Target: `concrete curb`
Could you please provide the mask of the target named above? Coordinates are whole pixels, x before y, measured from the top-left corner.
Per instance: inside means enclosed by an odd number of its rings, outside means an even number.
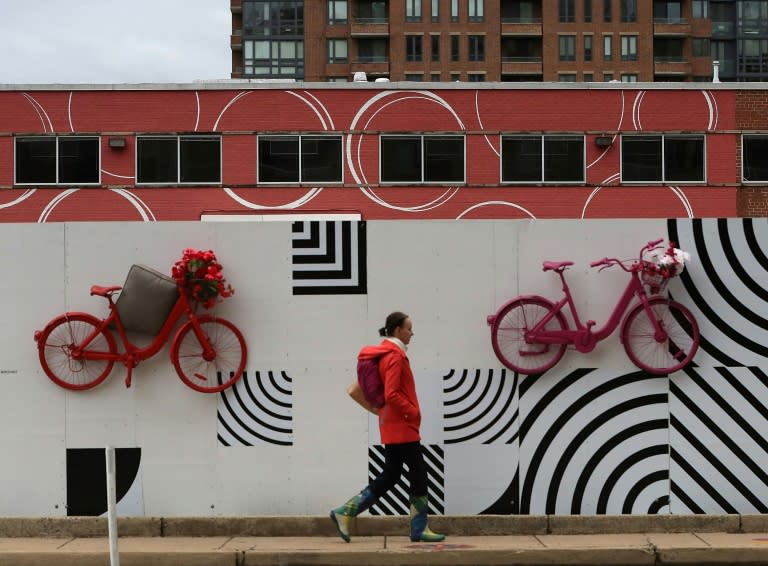
[[[733,533],[768,532],[768,515],[622,515],[618,516],[596,515],[569,516],[501,515],[475,515],[471,516],[431,516],[430,524],[434,530],[456,536],[483,536],[506,535],[646,533],[718,532]],[[244,536],[278,537],[283,536],[335,536],[333,525],[326,516],[243,516],[239,517],[118,517],[118,532],[121,537]],[[22,537],[83,538],[108,536],[106,517],[47,517],[42,518],[0,518],[0,537]],[[408,518],[403,516],[375,516],[363,515],[355,520],[351,534],[358,536],[400,536],[408,531]]]

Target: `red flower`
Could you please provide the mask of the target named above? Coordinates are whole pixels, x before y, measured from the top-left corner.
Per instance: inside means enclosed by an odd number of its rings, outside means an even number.
[[[192,248],[185,248],[182,254],[182,258],[173,265],[171,271],[172,277],[180,287],[184,288],[191,298],[199,302],[206,308],[210,308],[215,305],[219,297],[224,298],[234,295],[234,289],[226,283],[222,271],[222,266],[218,262],[214,252],[210,250],[203,251]]]

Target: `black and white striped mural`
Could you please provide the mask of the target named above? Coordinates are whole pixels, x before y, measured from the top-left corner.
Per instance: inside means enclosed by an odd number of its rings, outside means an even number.
[[[430,438],[429,452],[444,456],[429,472],[444,483],[444,513],[562,514],[768,513],[768,230],[768,219],[668,220],[668,238],[692,256],[683,273],[669,285],[669,296],[691,308],[700,325],[701,345],[692,365],[668,377],[611,368],[554,368],[541,376],[519,376],[501,369],[450,369],[442,372],[442,389],[419,392],[421,405],[434,404],[440,407],[440,439]],[[407,492],[404,485],[376,513],[406,513]],[[369,449],[369,475],[380,467],[381,452],[374,444]],[[434,372],[415,371],[417,382],[434,380]]]
[[[292,231],[293,295],[349,294],[365,294],[367,290],[366,249],[366,229],[365,222],[339,221],[298,221],[293,224]]]
[[[272,371],[247,372],[233,387],[219,393],[217,416],[218,422],[218,442],[224,446],[243,446],[270,445],[289,446],[293,445],[292,388],[292,378],[284,372]]]

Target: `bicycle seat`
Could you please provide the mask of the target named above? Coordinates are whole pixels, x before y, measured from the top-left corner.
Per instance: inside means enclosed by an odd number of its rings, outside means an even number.
[[[104,287],[95,285],[91,287],[90,293],[93,297],[93,295],[98,295],[103,297],[107,297],[118,291],[122,289],[122,286],[110,286]]]
[[[573,265],[573,261],[562,261],[558,262],[548,261],[543,261],[543,271],[553,270],[557,271],[561,271],[567,267]]]

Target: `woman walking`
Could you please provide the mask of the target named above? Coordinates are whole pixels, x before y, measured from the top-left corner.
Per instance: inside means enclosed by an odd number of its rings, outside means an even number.
[[[401,312],[393,312],[386,319],[385,326],[378,331],[384,338],[379,346],[367,346],[360,352],[359,359],[379,358],[378,368],[384,385],[385,404],[379,411],[379,425],[385,460],[382,473],[358,494],[354,496],[341,506],[332,510],[330,516],[343,540],[350,542],[349,526],[353,518],[367,509],[396,484],[401,477],[403,464],[408,464],[408,477],[410,484],[410,537],[412,542],[441,542],[446,536],[431,531],[427,524],[428,497],[427,492],[427,471],[423,456],[420,433],[421,414],[414,379],[406,353],[408,345],[413,335],[413,325],[409,316]]]

